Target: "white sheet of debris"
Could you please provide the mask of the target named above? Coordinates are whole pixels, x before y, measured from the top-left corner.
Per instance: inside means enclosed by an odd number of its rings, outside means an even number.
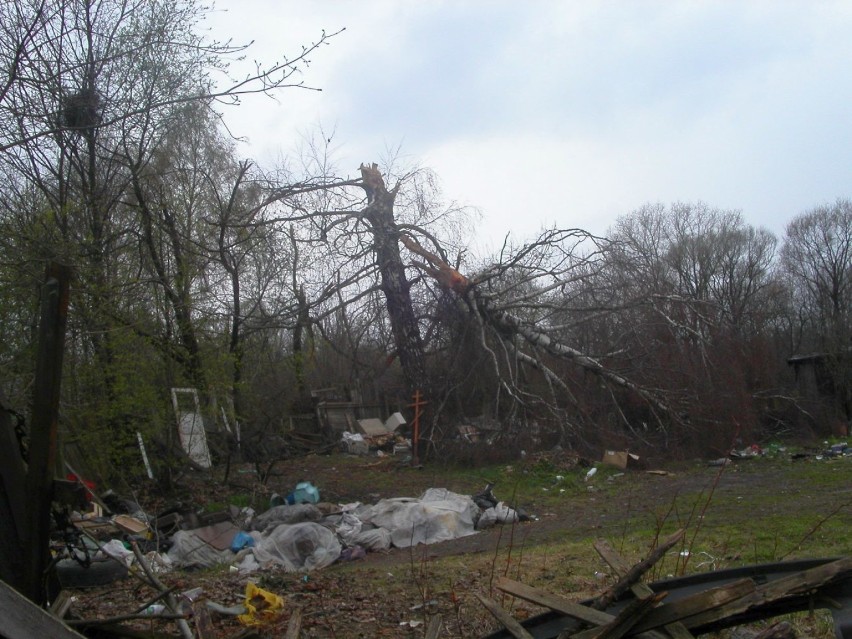
[[[390,533],[392,544],[400,548],[406,548],[420,543],[429,544],[474,534],[479,509],[469,496],[460,495],[443,488],[431,488],[418,498],[393,498],[381,500],[374,505],[360,507],[354,513],[361,521],[386,530]]]

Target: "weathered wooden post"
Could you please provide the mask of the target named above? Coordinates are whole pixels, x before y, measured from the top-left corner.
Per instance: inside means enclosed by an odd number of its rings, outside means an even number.
[[[29,462],[26,480],[26,535],[24,552],[26,564],[26,596],[39,605],[46,600],[45,575],[49,559],[50,512],[53,495],[53,485],[57,443],[58,414],[66,322],[68,309],[70,272],[67,267],[52,262],[47,269],[41,296],[41,311],[30,434]]]

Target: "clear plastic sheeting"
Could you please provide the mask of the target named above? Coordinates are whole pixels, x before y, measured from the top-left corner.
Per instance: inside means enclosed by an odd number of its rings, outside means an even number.
[[[419,499],[407,498],[399,498],[385,499],[370,507],[355,512],[362,521],[389,531],[393,545],[401,549],[422,543],[430,544],[473,534],[476,532],[474,523],[480,511],[470,497],[457,494],[442,488],[433,488],[426,491]]]
[[[307,522],[316,522],[322,519],[322,513],[317,507],[312,504],[296,504],[294,505],[281,505],[273,507],[261,514],[254,517],[252,524],[253,529],[259,531],[269,531],[283,524],[293,524]]]
[[[332,564],[340,555],[342,547],[335,533],[322,525],[311,522],[286,525],[279,526],[263,537],[252,551],[261,568],[280,566],[289,572],[318,570]]]

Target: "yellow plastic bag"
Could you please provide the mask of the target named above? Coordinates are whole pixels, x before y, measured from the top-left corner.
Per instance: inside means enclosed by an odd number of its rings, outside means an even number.
[[[249,626],[257,626],[274,621],[283,608],[284,602],[281,597],[258,587],[253,582],[248,582],[246,586],[245,600],[244,604],[248,612],[238,616],[238,620],[244,625]]]

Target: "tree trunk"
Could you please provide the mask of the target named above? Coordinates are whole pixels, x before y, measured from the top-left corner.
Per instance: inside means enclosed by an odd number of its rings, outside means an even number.
[[[57,435],[61,377],[69,294],[70,272],[66,267],[51,263],[48,268],[42,296],[42,304],[39,331],[39,347],[36,366],[29,460],[26,482],[27,499],[26,510],[26,543],[27,581],[25,595],[37,604],[44,603],[46,596],[44,577],[49,558],[50,511],[53,494],[53,478],[57,447]]]
[[[395,222],[393,209],[397,188],[388,192],[377,165],[368,166],[362,165],[360,170],[363,178],[363,187],[367,193],[368,205],[363,214],[371,225],[377,262],[381,275],[381,287],[385,296],[397,352],[409,392],[413,394],[417,390],[428,395],[428,381],[424,360],[424,345],[410,295],[410,284],[407,279],[399,248],[400,234]]]

